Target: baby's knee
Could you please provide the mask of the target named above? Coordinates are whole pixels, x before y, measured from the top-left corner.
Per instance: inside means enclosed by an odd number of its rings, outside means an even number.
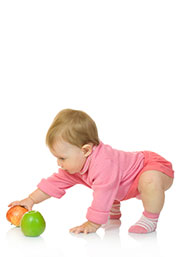
[[[150,172],[145,172],[141,175],[139,180],[138,189],[140,193],[149,191],[162,190],[163,192],[163,182],[161,178],[158,174],[148,171]]]

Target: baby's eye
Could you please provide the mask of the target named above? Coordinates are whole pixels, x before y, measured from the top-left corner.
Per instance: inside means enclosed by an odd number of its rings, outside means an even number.
[[[66,159],[64,158],[57,158],[60,160],[64,161]]]

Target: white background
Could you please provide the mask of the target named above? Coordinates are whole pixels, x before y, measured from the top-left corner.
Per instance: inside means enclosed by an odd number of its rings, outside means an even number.
[[[0,7],[0,154],[1,158],[0,165],[1,178],[0,183],[0,239],[3,256],[56,256],[107,256],[111,254],[122,256],[155,256],[164,257],[177,255],[176,244],[177,214],[176,207],[176,181],[166,195],[166,202],[159,221],[157,232],[144,236],[130,236],[127,231],[130,226],[140,218],[143,209],[140,201],[133,199],[122,203],[122,224],[107,225],[95,234],[74,236],[68,232],[69,228],[80,224],[85,221],[85,215],[92,199],[92,191],[82,186],[76,186],[69,190],[61,200],[51,199],[33,207],[44,215],[47,225],[45,232],[38,238],[27,238],[22,235],[20,229],[14,228],[7,222],[5,217],[8,203],[15,200],[24,198],[35,189],[41,178],[49,176],[58,169],[55,158],[51,155],[45,144],[45,135],[55,115],[63,108],[81,109],[89,114],[95,121],[97,125],[100,139],[118,149],[127,151],[150,150],[157,152],[173,163],[174,170],[177,166],[177,138],[176,134],[177,128],[176,116],[177,104],[177,95],[176,91],[177,81],[177,6],[176,1],[141,1],[103,1],[93,0],[32,1],[20,1],[0,0]]]

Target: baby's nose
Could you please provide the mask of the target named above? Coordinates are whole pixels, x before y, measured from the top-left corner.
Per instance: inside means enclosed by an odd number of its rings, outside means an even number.
[[[63,169],[63,166],[60,160],[57,160],[57,163],[59,167]]]
[[[58,166],[61,166],[61,162],[57,159],[57,162]]]

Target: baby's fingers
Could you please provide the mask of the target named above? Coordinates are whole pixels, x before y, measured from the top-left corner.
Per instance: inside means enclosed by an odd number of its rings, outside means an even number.
[[[71,233],[79,234],[79,233],[83,232],[83,228],[79,226],[77,227],[75,227],[71,229],[70,230]]]
[[[8,206],[8,207],[12,207],[18,205],[19,205],[19,201],[13,201],[15,202],[11,202]]]
[[[28,209],[28,211],[32,211],[32,207],[25,206],[27,207],[24,207]]]
[[[83,232],[85,233],[83,234],[88,234],[90,232],[88,228],[85,228]]]
[[[73,227],[75,228],[71,228],[69,231],[72,233],[76,233],[74,232],[76,231],[78,227]]]

